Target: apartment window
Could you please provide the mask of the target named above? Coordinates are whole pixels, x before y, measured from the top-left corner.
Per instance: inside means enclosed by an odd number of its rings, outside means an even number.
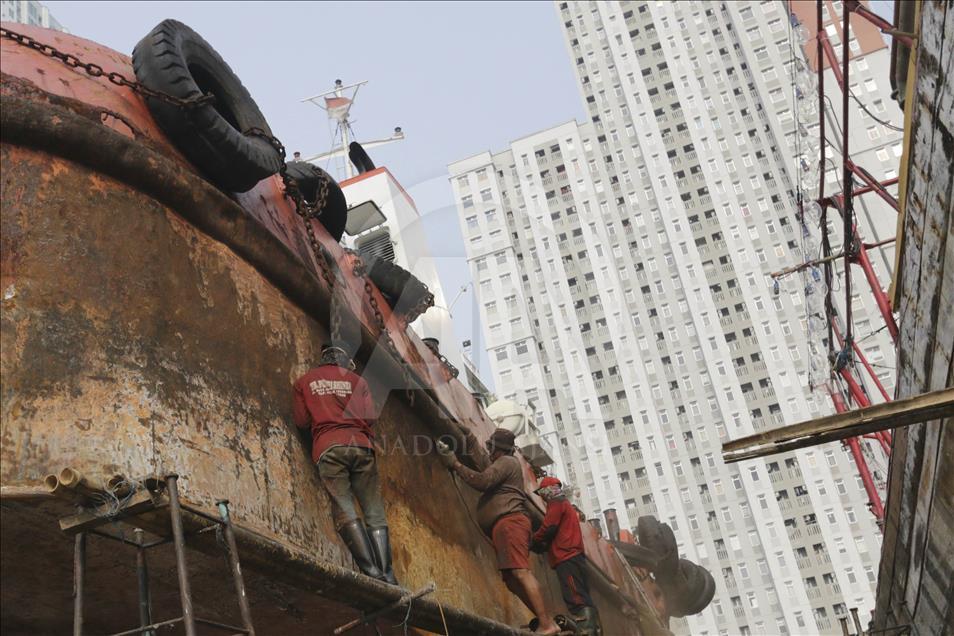
[[[758,607],[758,604],[755,592],[747,592],[747,598],[749,605],[753,609]],[[748,578],[747,577],[742,578]]]

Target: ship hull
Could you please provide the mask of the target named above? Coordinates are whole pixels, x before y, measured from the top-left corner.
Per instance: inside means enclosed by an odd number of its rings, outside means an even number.
[[[308,448],[291,422],[291,383],[314,363],[327,336],[329,293],[323,287],[302,226],[272,177],[244,195],[228,197],[200,179],[157,130],[140,102],[37,56],[14,59],[4,42],[2,178],[2,273],[0,450],[4,508],[0,599],[5,632],[64,633],[71,628],[72,539],[59,531],[56,521],[74,510],[38,490],[44,476],[68,466],[101,483],[115,473],[134,479],[177,472],[183,498],[210,513],[218,499],[230,500],[257,633],[323,632],[397,598],[398,592],[356,574],[332,524],[329,505],[310,460]],[[396,385],[395,361],[368,335],[376,320],[365,308],[362,281],[354,276],[338,293],[370,385],[383,404],[376,430],[383,447],[379,461],[398,579],[413,589],[435,580],[439,590],[415,607],[412,624],[438,631],[446,617],[455,633],[507,633],[529,615],[501,583],[491,547],[471,520],[475,494],[457,486],[429,451],[429,440],[449,426],[449,413],[484,437],[492,427],[462,386],[448,381],[441,366],[424,360],[426,348],[401,333],[396,316],[383,316],[395,332],[395,345],[422,385],[413,408]],[[91,633],[136,626],[135,551],[92,535],[89,539],[86,621]],[[210,534],[190,542],[190,570],[198,615],[235,624],[236,604],[227,569]],[[607,634],[647,633],[619,601],[618,591],[637,588],[592,536],[589,552],[611,577],[593,584]],[[178,593],[171,550],[156,549],[152,562],[155,617],[177,616]],[[539,558],[534,567],[552,607],[563,610],[556,579]],[[7,75],[8,68],[23,72],[21,64],[46,67],[39,80]],[[119,55],[86,43],[86,53],[108,57],[103,66],[127,64]],[[48,92],[55,73],[64,74],[67,96]],[[327,246],[347,273],[350,263],[337,245]]]

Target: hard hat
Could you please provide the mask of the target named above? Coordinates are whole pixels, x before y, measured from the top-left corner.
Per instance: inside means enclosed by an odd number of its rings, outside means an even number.
[[[557,486],[562,487],[562,483],[558,478],[551,476],[547,476],[542,479],[539,483],[538,488],[543,488],[551,486]]]

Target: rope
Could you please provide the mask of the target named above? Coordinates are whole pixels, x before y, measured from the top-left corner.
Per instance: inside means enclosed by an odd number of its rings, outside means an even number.
[[[435,596],[435,602],[437,602],[442,622],[445,636],[450,636],[447,624],[442,605],[439,600]]]
[[[451,470],[452,479],[455,489],[468,517],[474,525],[480,531],[480,535],[489,543],[493,545],[492,540],[488,537],[486,535],[480,527],[476,520],[472,515],[460,488],[458,481],[458,476],[455,472]]]
[[[408,632],[408,625],[410,617],[413,604],[413,597],[408,599],[408,607],[406,615],[402,622],[392,626],[393,627],[403,627],[403,635],[407,636]]]

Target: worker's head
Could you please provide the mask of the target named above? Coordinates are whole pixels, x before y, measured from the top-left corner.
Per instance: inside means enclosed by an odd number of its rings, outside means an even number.
[[[545,500],[548,501],[563,496],[563,486],[561,482],[558,478],[551,476],[547,476],[540,481],[538,488],[534,491]]]
[[[485,444],[487,450],[491,457],[492,461],[504,455],[512,455],[515,449],[515,438],[514,433],[506,429],[497,428]]]
[[[350,357],[344,349],[330,344],[323,344],[321,350],[321,365],[332,364],[342,367],[353,369],[356,367]]]

